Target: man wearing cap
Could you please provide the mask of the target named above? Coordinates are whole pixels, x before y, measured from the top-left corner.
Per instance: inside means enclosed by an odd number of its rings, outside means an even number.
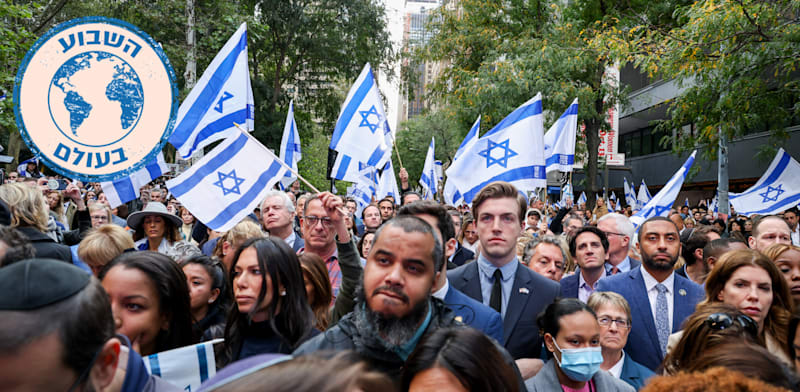
[[[63,391],[86,390],[123,391],[179,391],[179,389],[154,376],[149,375],[140,356],[125,346],[130,344],[124,336],[116,337],[114,321],[107,295],[98,281],[77,267],[51,259],[29,259],[0,269],[0,285],[5,293],[0,298],[0,389],[19,391]]]

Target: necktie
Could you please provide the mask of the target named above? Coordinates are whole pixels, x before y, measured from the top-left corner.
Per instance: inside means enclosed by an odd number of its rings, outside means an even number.
[[[656,326],[660,347],[664,356],[666,353],[666,348],[669,335],[670,335],[671,329],[669,325],[669,317],[668,313],[667,296],[666,297],[667,287],[660,283],[655,286],[658,291],[656,302]]]
[[[496,269],[493,275],[494,280],[489,304],[491,308],[495,309],[499,313],[501,313],[502,292],[501,287],[502,278],[502,273],[500,269]]]

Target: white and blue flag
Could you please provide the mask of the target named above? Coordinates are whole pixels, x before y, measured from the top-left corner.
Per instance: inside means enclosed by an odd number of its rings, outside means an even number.
[[[435,141],[432,137],[426,156],[419,183],[422,187],[422,198],[425,200],[433,200],[437,192],[437,177],[435,165]]]
[[[646,203],[644,207],[630,218],[631,221],[637,229],[643,222],[652,217],[657,216],[668,216],[669,212],[675,201],[681,189],[687,174],[694,162],[697,150],[692,153],[681,167],[656,195]]]
[[[143,362],[148,372],[171,384],[181,390],[193,391],[198,389],[202,383],[216,374],[215,352],[212,345],[224,342],[224,339],[217,339],[178,348],[150,355],[143,358]]]
[[[708,211],[711,212],[713,211],[715,217],[718,210],[718,194],[715,194],[714,198],[711,201],[708,205]],[[729,196],[730,198],[730,194],[729,192]]]
[[[359,162],[365,165],[375,167],[383,167],[389,156],[393,136],[388,124],[381,97],[370,65],[367,63],[351,88],[343,105],[335,126],[329,147],[339,153],[331,173],[332,178],[355,182],[359,168]]]
[[[27,173],[27,163],[35,163],[38,171],[39,165],[39,158],[35,156],[33,157],[21,162],[18,166],[17,171],[20,177],[32,177],[32,173]],[[39,177],[43,177],[43,173],[39,171]]]
[[[454,163],[465,151],[470,149],[478,140],[481,118],[479,114],[477,119],[463,140],[455,154],[453,160]],[[448,204],[456,206],[462,202],[463,198],[460,192],[448,178],[443,188],[444,201]]]
[[[447,169],[448,181],[453,181],[456,188],[461,191],[464,201],[469,203],[482,188],[494,181],[503,181],[511,183],[521,192],[525,194],[538,188],[546,188],[546,177],[544,161],[543,123],[541,94],[537,94],[535,97],[521,105],[482,137]]]
[[[168,189],[194,216],[212,230],[225,232],[231,228],[252,212],[263,199],[265,195],[284,175],[286,168],[281,160],[249,134],[237,129],[237,134],[226,139],[181,175],[166,182]]]
[[[544,135],[544,152],[546,164],[546,172],[558,171],[565,172],[572,172],[574,163],[575,153],[575,147],[577,135],[578,109],[578,100],[576,97],[568,108],[551,127]]]
[[[638,202],[637,206],[640,211],[652,198],[643,178],[640,186],[637,197],[637,202]]]
[[[585,193],[586,192],[582,192],[577,201],[577,204],[582,204],[587,202],[587,197]]]
[[[637,201],[636,196],[634,192],[634,188],[628,183],[627,178],[623,177],[624,181],[624,188],[625,198],[626,204],[632,208],[637,208]]]
[[[296,172],[299,169],[297,163],[302,159],[300,137],[294,117],[293,106],[293,101],[290,101],[289,111],[288,111],[280,148],[280,154],[279,158]],[[288,170],[281,181],[281,187],[284,189],[290,186],[297,178],[292,172]]]
[[[391,159],[389,159],[378,179],[378,188],[376,196],[379,200],[391,195],[395,199],[395,204],[400,204],[401,198],[394,171]]]
[[[141,169],[134,172],[127,177],[111,182],[102,182],[101,185],[104,195],[105,194],[111,208],[114,208],[123,204],[140,196],[140,188],[161,176],[169,172],[170,170],[164,159],[163,152],[159,152],[154,160],[146,165]]]
[[[781,148],[762,177],[751,187],[741,193],[729,193],[729,199],[738,214],[750,215],[755,214],[765,215],[778,213],[800,204],[800,164],[791,156]]]
[[[189,158],[194,152],[215,141],[236,134],[234,123],[245,124],[247,130],[252,130],[254,125],[254,102],[248,65],[247,34],[247,25],[243,22],[238,29],[215,57],[179,108],[175,128],[169,140],[184,159]]]
[[[562,189],[560,204],[566,206],[568,202],[572,202],[574,201],[574,197],[571,184],[565,184]]]
[[[360,215],[364,208],[372,202],[373,198],[376,194],[378,187],[378,178],[377,173],[374,167],[361,164],[357,179],[351,190],[350,196],[356,200],[357,204],[357,213]]]

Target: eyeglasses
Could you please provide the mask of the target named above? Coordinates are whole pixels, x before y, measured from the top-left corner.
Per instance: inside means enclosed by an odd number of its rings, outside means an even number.
[[[626,234],[622,233],[612,232],[604,231],[604,234],[606,234],[606,236],[612,235],[623,236],[627,236]]]
[[[316,226],[318,222],[322,222],[323,226],[328,227],[332,227],[332,223],[331,218],[327,217],[308,216],[304,216],[304,220],[307,222],[310,227],[312,227]]]
[[[716,330],[723,330],[731,327],[735,322],[753,337],[758,337],[758,325],[753,319],[745,315],[737,315],[733,317],[725,313],[715,313],[710,315],[705,321],[705,324],[710,328]]]
[[[619,328],[623,329],[627,329],[631,327],[629,320],[623,319],[615,319],[608,317],[601,317],[597,319],[599,324],[604,327],[609,327],[613,323]]]

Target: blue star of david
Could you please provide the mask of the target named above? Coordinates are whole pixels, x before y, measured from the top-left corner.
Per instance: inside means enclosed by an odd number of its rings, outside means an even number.
[[[655,211],[655,216],[660,216],[663,215],[661,214],[670,210],[670,206],[665,206],[657,205],[654,207]]]
[[[781,194],[785,192],[786,191],[782,189],[782,184],[781,184],[776,187],[768,186],[768,188],[765,192],[758,194],[763,197],[763,198],[762,202],[767,203],[765,202],[771,201],[775,202]],[[775,191],[775,193],[774,197],[772,197],[768,196],[774,191]]]
[[[230,173],[226,174],[222,172],[217,172],[219,180],[212,184],[221,188],[223,192],[223,196],[233,193],[240,195],[240,191],[239,187],[245,180],[236,176],[235,170],[231,170]],[[234,184],[232,187],[226,189],[225,182],[228,179],[233,180]]]
[[[517,155],[517,153],[509,148],[509,139],[506,139],[505,141],[498,143],[493,142],[492,140],[488,140],[488,145],[486,149],[479,152],[479,155],[487,159],[487,168],[491,167],[493,164],[497,164],[507,169],[508,159]],[[495,158],[492,156],[492,152],[495,148],[499,148],[503,150],[503,156],[499,158]]]
[[[364,126],[368,127],[373,134],[378,128],[380,124],[381,116],[377,111],[373,104],[368,111],[358,111],[362,117],[361,124],[360,122],[359,127],[364,127]],[[369,121],[369,115],[374,115],[378,119],[374,124]]]

